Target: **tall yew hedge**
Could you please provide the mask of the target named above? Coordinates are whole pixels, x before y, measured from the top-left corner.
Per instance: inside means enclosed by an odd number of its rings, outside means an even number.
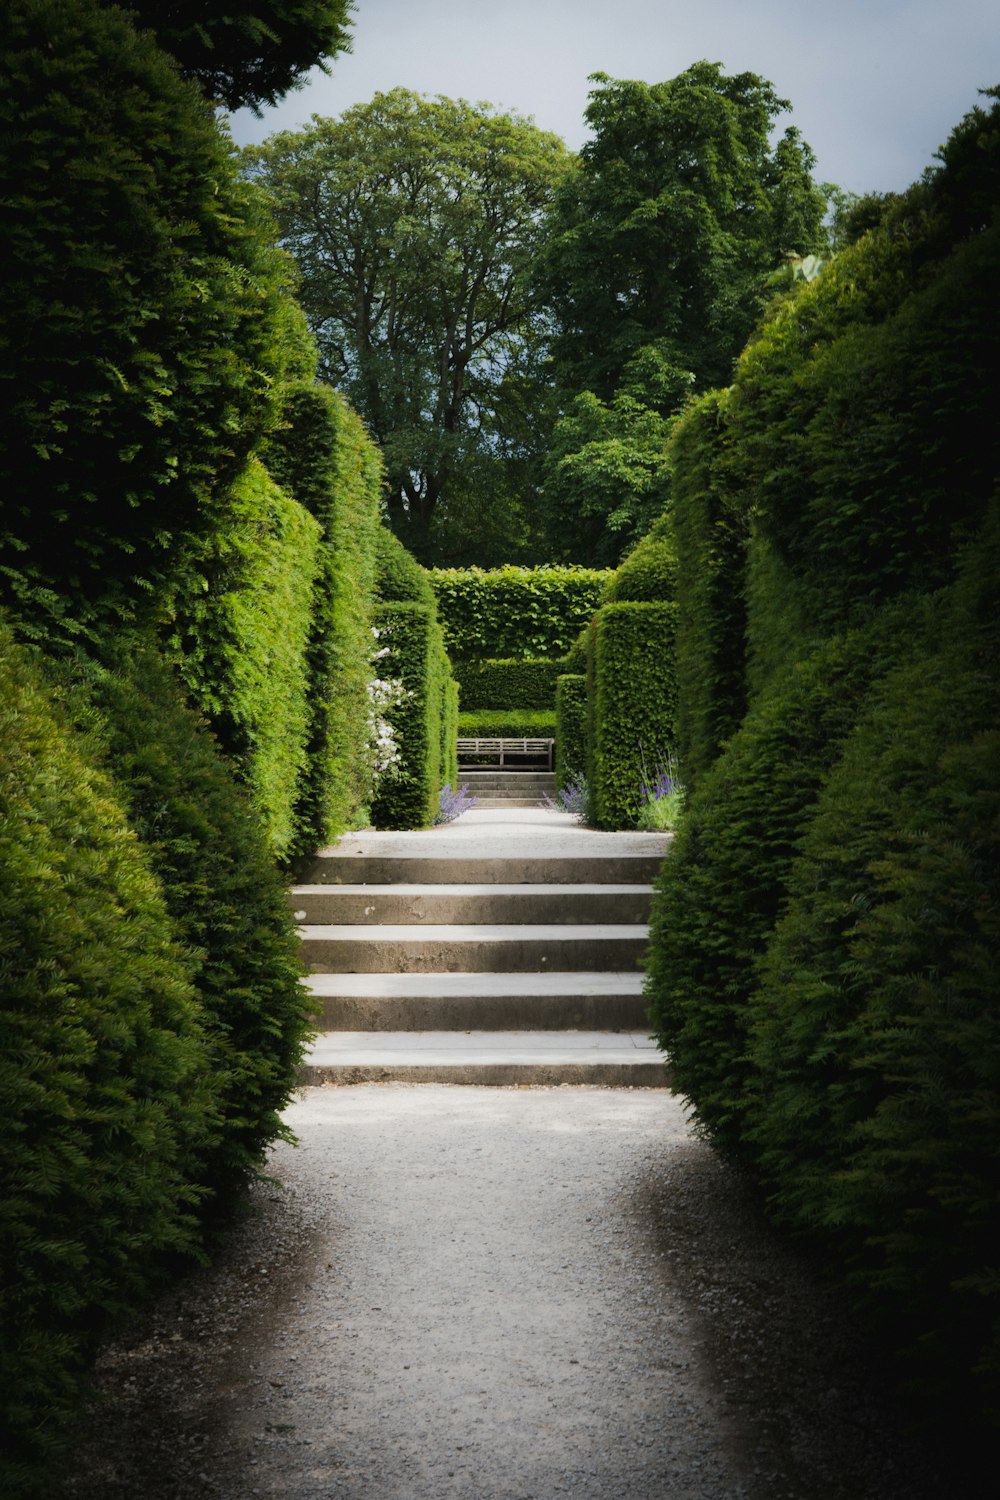
[[[967,116],[940,154],[940,164],[797,294],[780,298],[740,360],[732,388],[700,401],[679,424],[672,453],[679,587],[679,724],[695,790],[658,882],[647,983],[653,1022],[702,1129],[757,1177],[777,1218],[825,1252],[895,1351],[900,1382],[948,1406],[945,1420],[1000,1416],[1000,1287],[994,1270],[1000,1196],[1000,1031],[995,992],[1000,963],[1000,694],[998,503],[1000,443],[993,405],[1000,378],[1000,106],[990,101]]]

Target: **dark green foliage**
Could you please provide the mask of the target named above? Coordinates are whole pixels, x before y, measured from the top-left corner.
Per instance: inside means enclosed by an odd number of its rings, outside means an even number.
[[[287,858],[297,847],[296,811],[306,775],[310,720],[316,717],[309,701],[316,691],[308,672],[307,649],[314,626],[314,587],[320,567],[320,523],[276,485],[259,462],[254,462],[239,480],[230,497],[230,525],[203,559],[204,590],[184,600],[170,636],[182,676],[238,767],[278,858]]]
[[[691,793],[745,713],[746,550],[748,527],[744,512],[734,501],[727,473],[724,420],[725,397],[712,391],[690,407],[676,427],[671,449],[674,468],[672,524],[676,539],[678,616],[676,662],[678,690],[677,752],[685,787]]]
[[[503,710],[484,709],[460,712],[458,718],[458,734],[463,737],[495,738],[499,737],[530,738],[554,738],[556,734],[556,714],[554,710],[512,708]]]
[[[820,248],[825,198],[810,181],[813,154],[792,128],[773,149],[769,138],[778,113],[789,107],[765,80],[749,72],[726,77],[719,66],[702,60],[667,82],[654,85],[597,74],[585,116],[593,134],[581,151],[581,169],[558,190],[542,271],[543,284],[556,317],[555,359],[559,385],[573,394],[586,390],[611,402],[636,354],[644,351],[660,372],[646,404],[664,411],[677,408],[692,373],[698,390],[725,383],[757,316],[766,279],[790,250],[803,253]]]
[[[269,443],[266,460],[277,481],[317,519],[321,527],[319,565],[313,592],[307,662],[308,757],[295,810],[294,853],[305,856],[358,822],[370,800],[372,783],[367,690],[373,646],[371,630],[382,472],[379,454],[356,414],[330,387],[302,383],[286,393],[281,424]]]
[[[0,373],[7,416],[0,448],[0,587],[28,630],[70,632],[94,612],[161,612],[180,583],[194,587],[199,549],[224,524],[229,487],[274,419],[274,391],[283,367],[282,333],[288,322],[285,267],[255,188],[237,178],[233,152],[206,104],[147,36],[137,37],[121,13],[78,0],[24,0],[0,12],[0,56],[5,83],[0,102],[0,173],[4,181],[7,220],[0,263],[5,291],[0,330]]]
[[[443,647],[443,633],[431,608],[413,600],[380,606],[375,617],[380,646],[388,648],[388,656],[379,665],[383,677],[402,683],[403,701],[387,713],[400,753],[400,762],[384,774],[377,785],[371,808],[372,825],[378,828],[406,829],[430,826],[438,809],[438,794],[444,781],[442,717],[445,705],[445,685],[449,679],[448,660]]]
[[[587,625],[583,628],[566,653],[562,662],[564,671],[570,674],[586,675],[589,643],[591,632],[590,620]]]
[[[276,103],[286,92],[303,82],[308,71],[338,52],[349,50],[348,26],[352,0],[241,0],[173,0],[166,6],[159,0],[126,0],[122,8],[133,14],[137,27],[152,29],[160,46],[176,58],[184,73],[197,81],[210,99],[221,101],[231,109]]]
[[[457,663],[453,670],[460,686],[463,710],[524,708],[535,709],[552,709],[554,705],[556,677],[561,669],[559,661],[502,659],[498,660],[468,660]]]
[[[673,603],[612,603],[601,608],[594,620],[588,773],[595,825],[607,829],[635,827],[641,800],[640,788],[658,759],[675,741],[676,694],[673,662],[677,607]]]
[[[996,525],[991,538],[976,548],[956,601],[930,599],[915,655],[879,685],[822,793],[789,882],[790,904],[771,941],[749,1017],[753,1065],[758,1073],[749,1120],[749,1143],[783,1221],[834,1248],[870,1307],[890,1316],[914,1377],[940,1396],[969,1370],[976,1373],[974,1406],[1000,1408],[1000,1313],[994,1260],[1000,1228],[1000,1022],[996,1008],[996,978],[1000,965],[1000,636],[1000,550]]]
[[[59,1422],[73,1407],[93,1345],[113,1319],[136,1306],[163,1270],[164,1257],[196,1249],[204,1160],[218,1128],[209,1051],[194,988],[196,962],[170,916],[149,858],[129,828],[114,789],[52,706],[4,625],[0,629],[0,1083],[0,1227],[4,1248],[0,1278],[0,1489],[9,1496],[30,1489],[35,1461],[58,1437]]]
[[[379,599],[388,603],[408,602],[416,603],[433,612],[437,610],[436,594],[431,581],[432,575],[422,567],[396,536],[384,526],[378,529],[376,537],[376,594]]]
[[[315,117],[299,131],[279,133],[244,154],[247,170],[271,189],[283,242],[298,263],[298,292],[317,340],[322,375],[351,400],[386,456],[388,517],[394,530],[424,562],[479,550],[479,533],[485,531],[490,552],[501,546],[504,526],[518,555],[534,528],[533,479],[547,391],[539,370],[544,332],[528,273],[545,232],[543,216],[555,183],[573,167],[564,143],[529,120],[461,100],[425,97],[399,86],[332,118]]]
[[[488,658],[554,658],[565,652],[596,609],[609,573],[605,570],[566,566],[530,568],[510,566],[488,571],[476,568],[431,570],[429,576],[445,631],[449,653],[453,660]]]
[[[585,775],[587,767],[587,735],[588,713],[587,680],[585,675],[564,674],[558,677],[556,683],[556,774],[558,787],[562,789],[574,778]]]
[[[671,519],[665,515],[659,519],[619,565],[606,584],[601,602],[652,602],[673,601],[677,594],[677,560]]]
[[[669,1056],[676,1088],[693,1100],[698,1121],[720,1147],[735,1155],[743,1151],[744,1114],[753,1073],[748,1060],[748,1001],[753,990],[755,965],[775,923],[784,898],[798,838],[858,711],[878,658],[879,640],[861,632],[829,641],[809,659],[792,667],[778,686],[754,707],[700,783],[659,876],[653,911],[647,985],[652,1021]]]
[[[160,882],[176,936],[188,954],[209,1053],[217,1132],[203,1169],[203,1184],[223,1201],[244,1185],[275,1138],[289,1138],[278,1112],[289,1102],[308,1029],[309,996],[301,986],[297,938],[282,879],[273,862],[265,829],[198,715],[182,705],[180,685],[152,650],[128,640],[110,653],[111,666],[77,662],[75,707],[89,735],[91,751],[101,755]]]
[[[460,691],[458,682],[442,673],[441,678],[443,689],[443,705],[441,719],[440,779],[442,786],[447,785],[454,789],[458,783],[458,763],[457,740],[459,733],[459,713]]]

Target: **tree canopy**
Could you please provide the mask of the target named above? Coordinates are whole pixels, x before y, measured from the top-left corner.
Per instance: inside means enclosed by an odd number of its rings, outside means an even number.
[[[553,320],[551,365],[559,413],[545,470],[543,509],[550,534],[567,539],[562,555],[586,562],[614,563],[668,503],[666,444],[670,419],[693,393],[724,385],[770,293],[768,281],[787,260],[821,248],[827,195],[810,178],[814,157],[793,126],[770,145],[775,120],[790,105],[753,72],[725,77],[719,65],[700,61],[669,82],[653,85],[596,74],[586,116],[594,136],[581,151],[578,171],[559,185],[536,277]]]
[[[532,440],[531,403],[524,398],[537,364],[539,295],[528,276],[542,241],[544,213],[572,161],[561,140],[518,116],[441,97],[432,100],[400,87],[332,119],[315,118],[303,131],[280,133],[246,154],[250,174],[267,184],[273,195],[281,236],[299,266],[300,296],[319,346],[322,375],[346,393],[385,450],[392,527],[421,558],[431,558],[429,534],[437,514],[477,516],[475,498],[499,482],[503,457],[521,461]],[[516,500],[507,495],[509,532],[517,529]]]
[[[581,150],[579,171],[562,184],[555,201],[541,279],[558,326],[554,347],[559,384],[574,393],[587,389],[608,401],[615,395],[625,369],[643,347],[653,350],[670,405],[670,385],[681,395],[690,372],[698,389],[726,384],[758,314],[764,282],[789,253],[805,254],[822,246],[826,195],[812,183],[813,154],[791,126],[772,149],[769,140],[777,117],[791,106],[753,72],[724,77],[720,65],[700,61],[669,82],[654,85],[597,75],[585,114],[594,136]],[[662,392],[654,392],[653,405],[663,406]]]
[[[286,92],[298,86],[313,66],[323,67],[325,58],[350,48],[348,29],[353,0],[207,0],[122,0],[121,8],[132,14],[138,27],[154,31],[158,44],[176,58],[186,76],[196,80],[208,97],[235,109],[276,103]]]

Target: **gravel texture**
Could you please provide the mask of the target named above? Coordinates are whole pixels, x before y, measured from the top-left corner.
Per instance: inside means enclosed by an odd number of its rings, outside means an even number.
[[[288,1113],[301,1147],[278,1147],[250,1217],[232,1230],[215,1265],[176,1288],[104,1354],[99,1369],[102,1395],[51,1494],[70,1500],[250,1500],[544,1500],[565,1494],[590,1500],[923,1500],[975,1492],[942,1475],[887,1393],[887,1383],[856,1324],[811,1268],[770,1233],[745,1187],[687,1128],[681,1103],[666,1090],[389,1085],[306,1090]]]

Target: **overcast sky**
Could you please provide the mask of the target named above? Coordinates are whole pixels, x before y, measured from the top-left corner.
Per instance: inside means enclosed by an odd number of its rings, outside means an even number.
[[[666,81],[700,58],[723,64],[725,72],[756,71],[793,103],[791,118],[818,156],[817,176],[858,192],[901,190],[919,175],[955,124],[977,100],[977,89],[1000,83],[1000,5],[997,0],[730,0],[356,0],[352,54],[335,57],[330,78],[320,74],[259,120],[245,110],[232,117],[234,138],[241,144],[259,142],[275,131],[305,125],[312,114],[331,115],[400,84],[417,91],[488,102],[527,115],[577,148],[583,143],[588,74],[601,70],[617,78]]]

